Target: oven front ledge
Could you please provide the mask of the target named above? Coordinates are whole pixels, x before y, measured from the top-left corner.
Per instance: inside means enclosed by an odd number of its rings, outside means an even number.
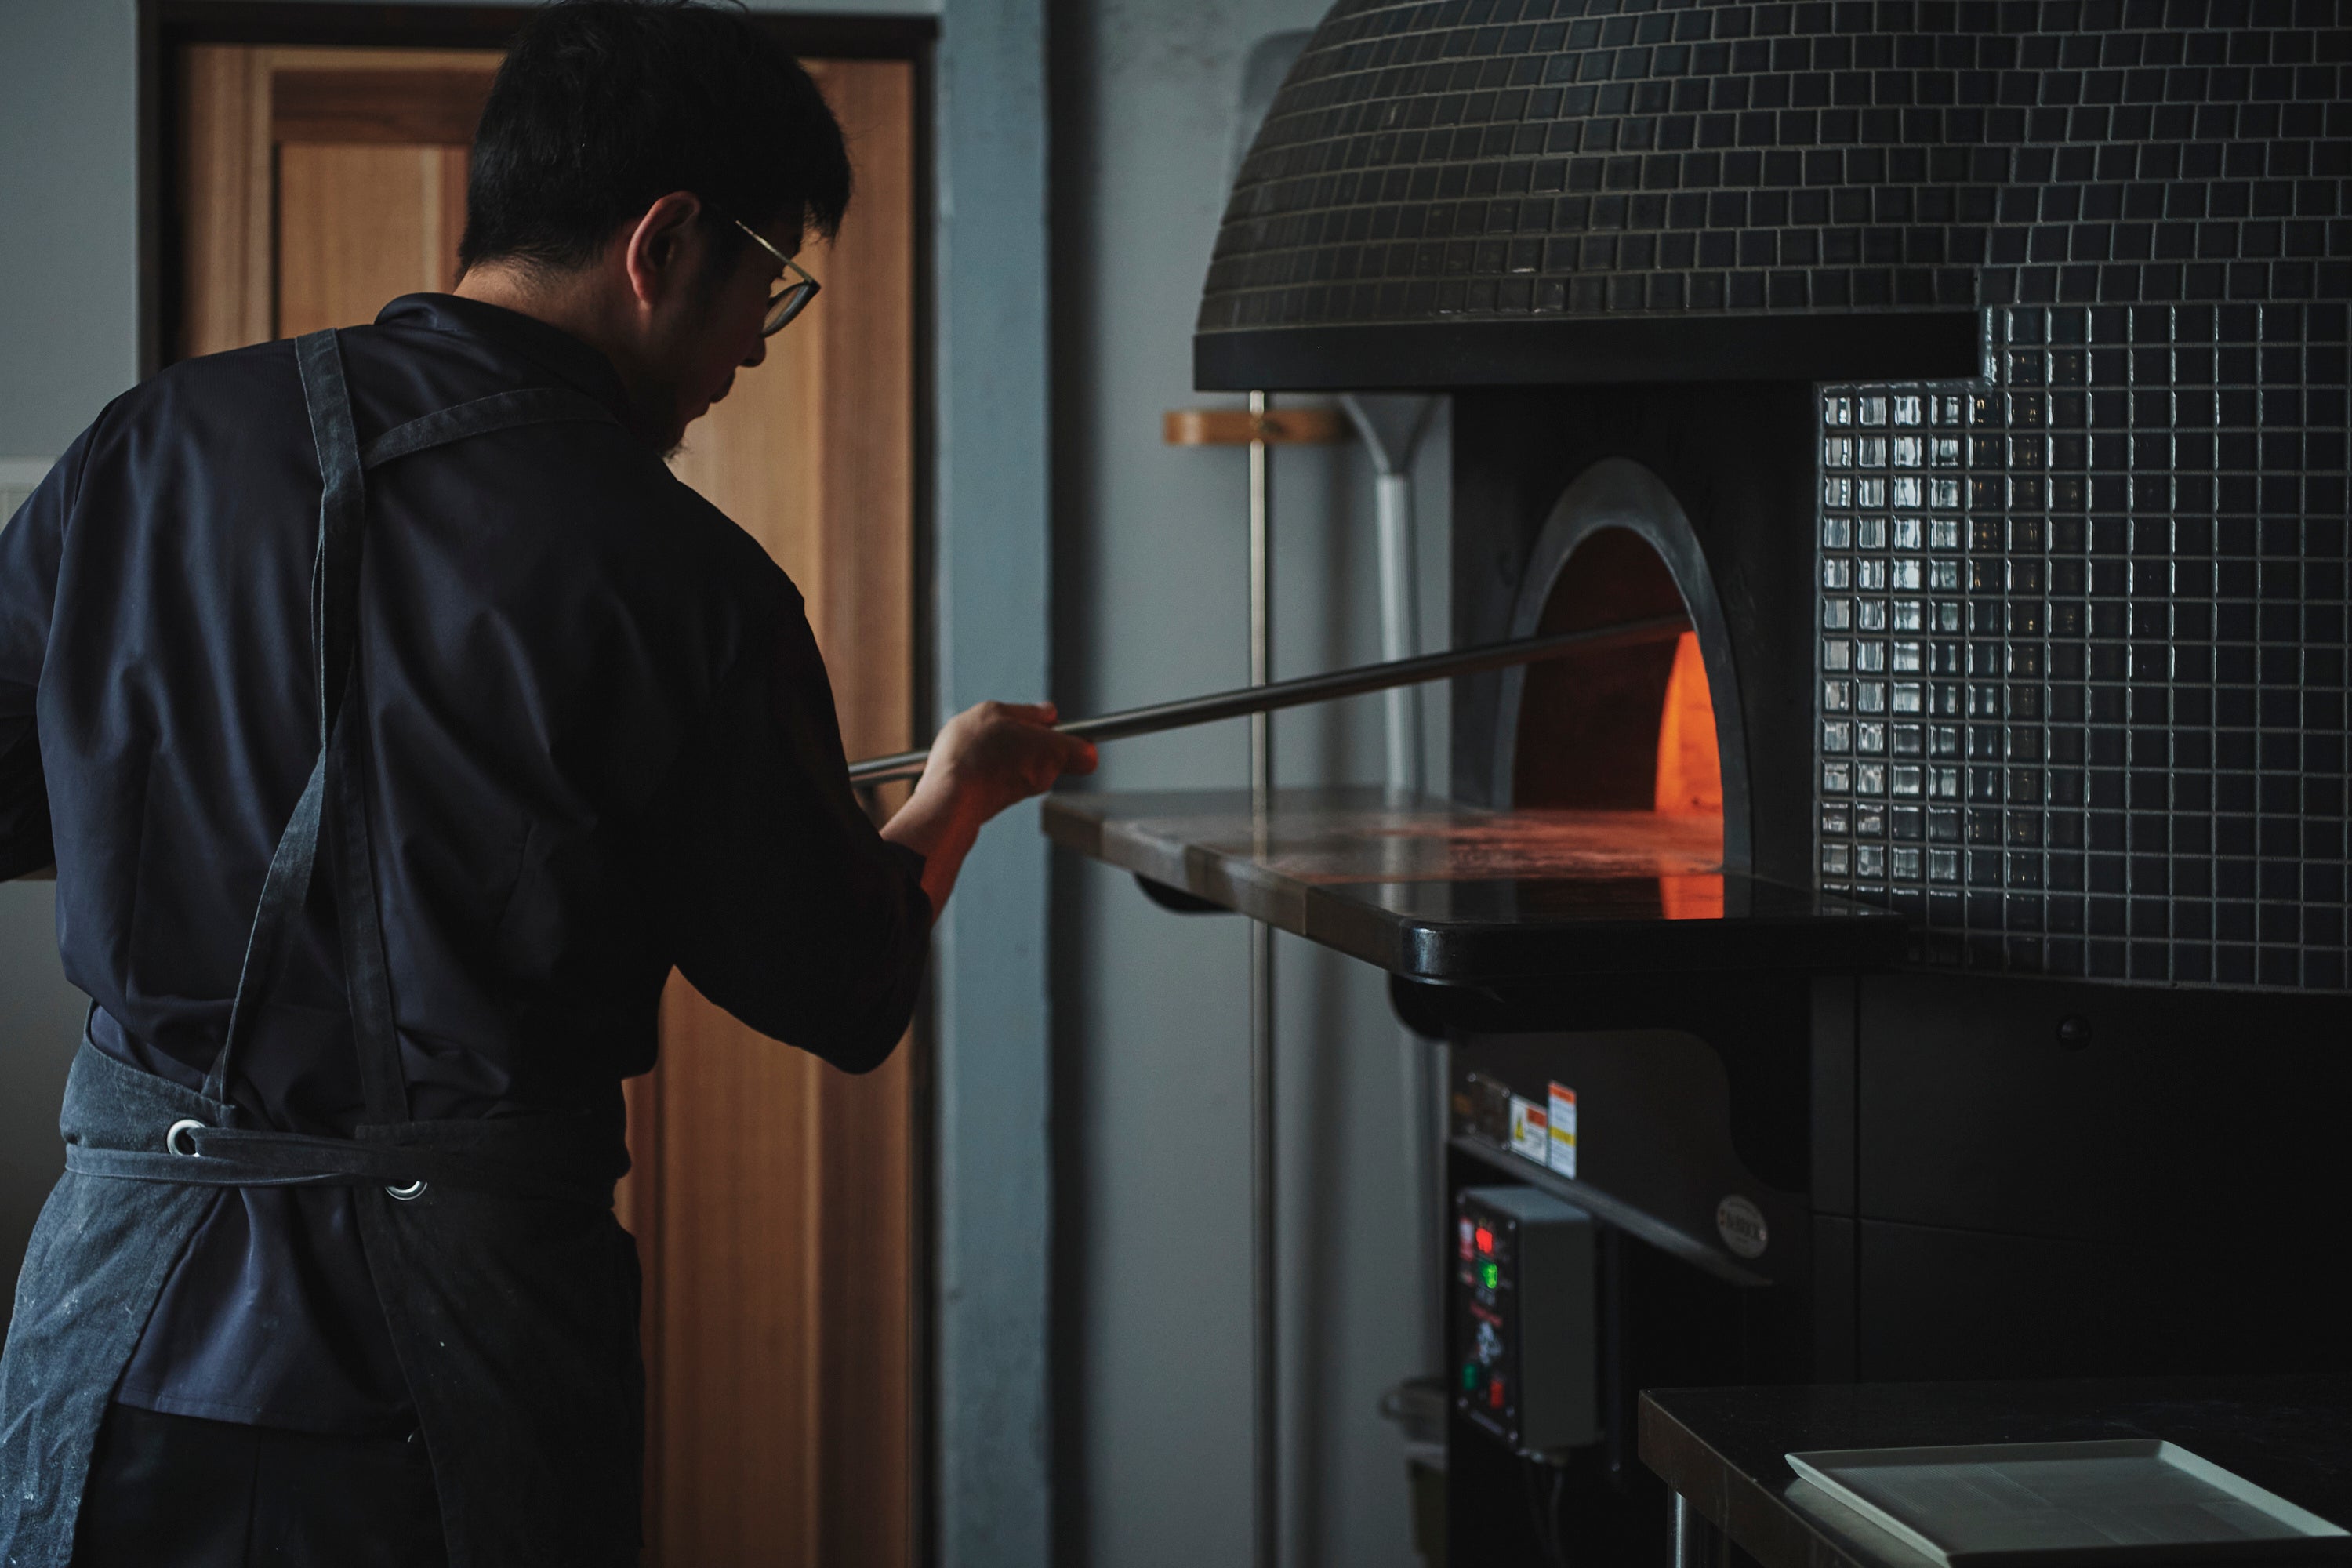
[[[1494,812],[1445,801],[1365,788],[1278,790],[1271,811],[1255,816],[1244,790],[1058,793],[1045,801],[1041,826],[1053,841],[1204,904],[1237,911],[1412,980],[1474,985],[1605,973],[1785,970],[1851,972],[1890,967],[1902,960],[1906,931],[1899,916],[1722,868],[1706,824],[1643,812]]]

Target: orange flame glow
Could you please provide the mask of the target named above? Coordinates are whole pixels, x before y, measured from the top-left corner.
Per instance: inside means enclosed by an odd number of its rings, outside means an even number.
[[[1723,807],[1718,746],[1708,681],[1695,632],[1685,631],[1678,641],[1664,698],[1659,732],[1654,806],[1664,814],[1721,816]]]

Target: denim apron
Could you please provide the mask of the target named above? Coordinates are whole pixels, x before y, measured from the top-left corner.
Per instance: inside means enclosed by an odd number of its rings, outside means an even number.
[[[66,1568],[99,1425],[172,1268],[220,1186],[342,1185],[354,1189],[362,1243],[431,1460],[451,1568],[633,1564],[638,1560],[643,1398],[636,1255],[611,1212],[613,1184],[626,1167],[618,1116],[574,1112],[443,1121],[409,1121],[364,811],[363,722],[337,721],[352,682],[368,469],[481,433],[542,422],[614,419],[583,394],[545,388],[513,391],[432,414],[359,447],[335,332],[298,339],[297,358],[324,484],[310,613],[320,752],[268,869],[222,1047],[200,1092],[134,1069],[81,1042],[60,1115],[67,1166],[31,1237],[0,1372],[0,1564]],[[227,1082],[288,932],[301,910],[323,838],[366,1110],[352,1139],[300,1135],[263,1127],[228,1100]]]

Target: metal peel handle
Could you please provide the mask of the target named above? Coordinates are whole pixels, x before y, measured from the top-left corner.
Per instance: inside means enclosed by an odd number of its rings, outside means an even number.
[[[1530,663],[1578,650],[1633,645],[1675,638],[1691,626],[1685,616],[1669,616],[1363,666],[1132,709],[1056,725],[1059,732],[1097,742],[1156,732]],[[862,760],[849,766],[850,781],[865,785],[919,775],[929,752],[920,750]]]

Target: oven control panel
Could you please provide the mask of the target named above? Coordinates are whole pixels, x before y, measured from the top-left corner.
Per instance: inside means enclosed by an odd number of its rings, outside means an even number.
[[[1454,1394],[1456,1408],[1475,1426],[1521,1453],[1544,1453],[1598,1441],[1595,1247],[1593,1220],[1583,1210],[1531,1187],[1505,1185],[1463,1188],[1455,1199],[1453,1295],[1455,1345]]]

